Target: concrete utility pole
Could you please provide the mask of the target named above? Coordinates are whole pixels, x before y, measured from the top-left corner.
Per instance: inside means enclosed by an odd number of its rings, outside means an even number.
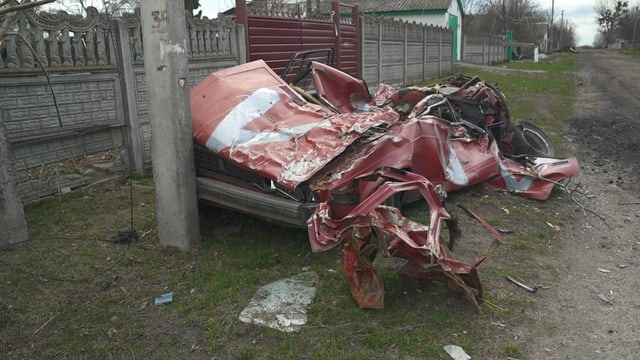
[[[151,126],[153,171],[156,194],[156,205],[159,239],[161,244],[177,247],[184,250],[197,243],[200,238],[193,151],[193,134],[191,120],[188,74],[188,64],[186,56],[187,37],[184,2],[173,0],[142,0],[141,5],[141,18],[143,30],[145,76]]]

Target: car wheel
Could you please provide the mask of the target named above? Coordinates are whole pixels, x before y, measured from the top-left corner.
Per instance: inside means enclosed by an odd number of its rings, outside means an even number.
[[[535,125],[529,122],[521,120],[517,120],[512,128],[513,134],[511,142],[514,155],[530,155],[538,157],[556,157],[556,150],[553,144],[547,135],[539,128]]]

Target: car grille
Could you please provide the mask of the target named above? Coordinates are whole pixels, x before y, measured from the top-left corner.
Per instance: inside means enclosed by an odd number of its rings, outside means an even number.
[[[216,155],[209,150],[199,145],[195,145],[194,149],[195,159],[195,165],[198,176],[211,177],[215,177],[220,175],[231,178],[235,180],[244,182],[258,187],[266,191],[269,187],[270,181],[263,177],[246,170],[239,168],[228,161]]]

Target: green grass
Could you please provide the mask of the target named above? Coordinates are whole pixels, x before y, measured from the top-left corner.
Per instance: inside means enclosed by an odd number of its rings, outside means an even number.
[[[534,297],[504,280],[509,275],[531,284],[543,282],[532,269],[542,266],[532,260],[549,252],[548,243],[558,244],[554,251],[562,251],[562,234],[545,223],[555,224],[554,205],[474,188],[450,194],[446,205],[459,220],[463,234],[454,248],[454,256],[469,261],[479,258],[493,239],[487,230],[455,206],[462,203],[494,226],[513,231],[503,235],[504,244],[479,268],[485,290],[485,302],[480,313],[462,297],[441,284],[419,286],[405,282],[395,273],[400,265],[396,261],[378,258],[375,263],[385,282],[385,309],[375,311],[359,309],[352,299],[342,271],[340,248],[311,255],[306,231],[282,227],[218,210],[203,208],[200,215],[202,242],[185,253],[160,246],[156,235],[153,182],[148,174],[135,177],[134,196],[134,224],[142,238],[130,245],[109,242],[119,231],[129,229],[129,188],[124,181],[112,186],[88,188],[25,207],[31,240],[22,246],[0,251],[0,309],[0,352],[6,358],[109,358],[240,359],[449,359],[442,346],[456,343],[474,358],[503,356],[522,359],[527,353],[527,339],[513,339],[493,324],[500,323],[514,326],[528,320],[523,309],[540,310]],[[521,63],[506,65],[513,71],[481,71],[477,69],[455,69],[499,85],[506,94],[514,114],[520,118],[533,119],[558,139],[569,119],[574,97],[573,69],[575,56],[563,53],[539,64]],[[299,333],[285,333],[240,322],[237,317],[260,286],[306,271],[315,271],[319,277],[316,295],[307,311],[308,322]],[[429,222],[427,205],[415,204],[403,209],[411,219]],[[154,297],[173,291],[174,303],[154,307]],[[231,223],[243,225],[235,232],[220,234],[214,231]],[[543,70],[529,73],[525,69]]]
[[[522,352],[520,348],[517,344],[508,344],[504,346],[504,351],[505,355],[511,358],[517,358],[521,356]]]
[[[556,53],[545,59],[542,59],[537,63],[530,61],[513,62],[507,63],[504,66],[511,69],[532,70],[538,70],[557,73],[560,72],[570,72],[575,69],[576,55],[567,51],[566,53]]]
[[[640,48],[625,48],[627,49],[619,50],[624,54],[632,56],[636,58],[640,58]]]

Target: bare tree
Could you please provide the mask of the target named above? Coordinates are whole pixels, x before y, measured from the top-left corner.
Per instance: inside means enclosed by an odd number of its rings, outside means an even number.
[[[630,46],[634,47],[638,47],[640,42],[640,5],[636,5],[628,9],[630,10],[620,19],[619,26],[619,36],[627,42]]]
[[[464,0],[462,1],[463,7],[463,9],[466,15],[475,14],[476,14],[480,13],[483,8],[486,1],[482,0]]]
[[[73,13],[86,14],[86,9],[89,7],[93,7],[98,9],[103,13],[107,15],[112,16],[128,12],[133,12],[140,4],[140,0],[57,0],[56,3],[44,8],[46,10],[64,10]],[[200,0],[184,0],[185,5],[185,9],[190,11],[200,7]]]
[[[56,10],[63,10],[72,13],[83,14],[87,13],[87,8],[92,7],[98,9],[103,13],[107,15],[112,16],[125,12],[132,12],[139,4],[139,0],[59,0],[55,2],[56,3],[42,8],[47,11]]]
[[[546,16],[543,10],[532,0],[488,0],[486,1],[478,2],[478,12],[471,15],[473,23],[470,26],[469,31],[475,33],[483,33],[504,34],[508,31],[512,32],[515,40],[519,42],[535,42],[543,35],[543,31],[539,30],[541,24],[546,22]],[[464,22],[469,21],[468,16]]]
[[[597,15],[596,19],[599,25],[599,31],[603,37],[606,48],[612,43],[615,42],[619,35],[620,21],[625,17],[628,12],[628,1],[617,1],[599,0],[595,8]]]

